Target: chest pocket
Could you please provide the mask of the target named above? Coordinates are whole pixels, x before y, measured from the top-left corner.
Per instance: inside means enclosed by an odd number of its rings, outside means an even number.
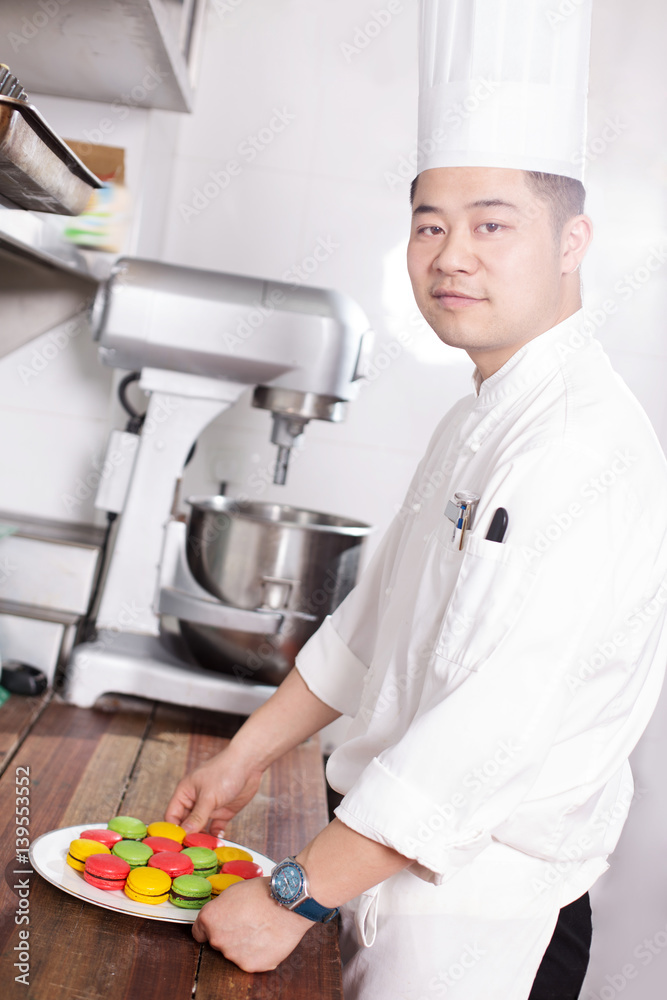
[[[493,542],[469,533],[466,538],[457,580],[438,633],[435,650],[436,656],[471,671],[479,670],[488,658],[500,645],[517,621],[535,580],[535,573],[530,572],[523,554],[509,544]]]

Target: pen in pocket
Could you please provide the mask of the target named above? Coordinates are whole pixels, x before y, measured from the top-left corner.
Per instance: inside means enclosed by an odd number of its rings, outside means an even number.
[[[502,543],[505,535],[508,523],[508,514],[505,508],[500,507],[495,512],[491,521],[489,529],[486,536],[486,540]]]

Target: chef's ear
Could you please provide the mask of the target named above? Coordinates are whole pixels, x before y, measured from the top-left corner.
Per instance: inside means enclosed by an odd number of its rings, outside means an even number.
[[[587,251],[593,237],[593,229],[591,220],[588,216],[580,214],[567,221],[563,230],[561,245],[562,267],[562,274],[570,274],[577,270]]]

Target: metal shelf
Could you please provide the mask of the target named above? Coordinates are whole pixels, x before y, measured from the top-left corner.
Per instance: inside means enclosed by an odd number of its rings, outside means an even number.
[[[103,281],[109,274],[117,255],[83,252],[71,244],[63,240],[57,227],[46,217],[24,210],[6,207],[0,202],[0,248],[38,263],[42,263],[93,281]]]

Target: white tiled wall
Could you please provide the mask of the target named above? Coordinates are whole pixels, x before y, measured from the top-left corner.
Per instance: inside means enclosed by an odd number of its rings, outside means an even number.
[[[386,2],[361,3],[357,0],[245,0],[234,7],[210,4],[198,97],[192,116],[133,110],[106,141],[126,147],[128,181],[136,209],[130,251],[169,261],[278,279],[309,255],[318,240],[328,241],[332,253],[307,280],[351,294],[365,309],[376,332],[375,372],[341,426],[312,422],[284,488],[261,484],[272,457],[269,414],[250,409],[247,396],[204,433],[184,484],[184,493],[212,493],[224,479],[232,492],[271,498],[363,519],[378,525],[370,550],[389,521],[436,421],[469,386],[470,362],[440,344],[417,319],[404,268],[409,178],[397,183],[395,176],[416,145],[416,0],[391,1],[392,20],[376,35],[363,27]],[[667,444],[667,398],[664,391],[667,239],[664,214],[665,168],[663,129],[667,9],[662,0],[606,0],[595,4],[589,133],[593,145],[588,168],[589,207],[598,231],[584,274],[587,302],[615,364],[648,411],[663,444]],[[652,982],[664,982],[667,948],[654,956],[647,971],[632,950],[667,925],[666,836],[642,847],[638,824],[666,831],[658,750],[664,729],[642,748],[642,780],[649,788],[612,870],[599,889],[600,928],[584,1000],[658,1000]],[[61,494],[93,460],[108,424],[109,376],[94,367],[89,346],[80,339],[44,383],[44,398],[21,398],[17,440],[26,480],[13,465],[16,506],[63,517]],[[41,97],[37,102],[48,120],[63,134],[84,140],[108,113],[108,107]],[[46,429],[71,443],[67,460],[33,467],[29,451]],[[648,925],[634,929],[628,887],[654,898]],[[614,977],[625,954],[639,973],[620,988]],[[206,204],[194,198],[213,173],[221,179]],[[224,170],[235,159],[241,170],[225,186]],[[248,143],[253,134],[264,145],[251,160]],[[569,0],[553,7],[567,12]]]
[[[93,491],[79,485],[103,457],[108,433],[111,372],[99,364],[96,350],[81,319],[76,318],[58,325],[5,357],[0,363],[0,419],[3,431],[0,437],[0,509],[38,517],[91,523],[93,519]]]

